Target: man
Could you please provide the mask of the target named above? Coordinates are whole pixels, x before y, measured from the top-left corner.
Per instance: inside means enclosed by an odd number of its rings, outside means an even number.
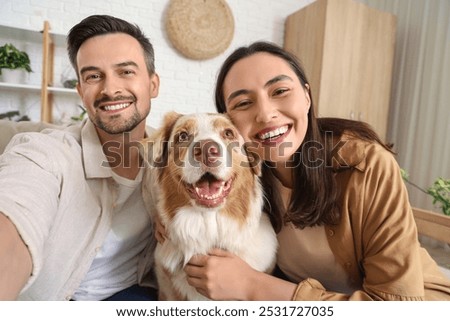
[[[89,116],[83,123],[62,130],[51,129],[38,133],[29,133],[16,135],[0,158],[0,299],[49,300],[112,300],[155,299],[155,284],[149,270],[154,243],[153,230],[150,215],[145,210],[141,194],[142,167],[137,144],[146,134],[145,120],[151,109],[151,99],[158,96],[159,78],[155,72],[153,47],[138,27],[127,22],[110,16],[96,15],[85,18],[70,30],[68,37],[68,54],[78,78],[77,89]],[[139,283],[150,287],[141,287]]]

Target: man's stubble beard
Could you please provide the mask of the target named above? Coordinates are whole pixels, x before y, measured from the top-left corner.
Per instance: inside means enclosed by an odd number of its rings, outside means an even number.
[[[132,131],[136,127],[144,120],[146,119],[150,111],[151,107],[150,105],[145,115],[140,116],[139,112],[134,105],[134,112],[132,117],[123,122],[119,122],[116,124],[114,124],[113,120],[121,118],[121,115],[111,116],[109,122],[107,123],[103,121],[97,116],[93,119],[91,119],[92,121],[98,128],[111,135],[114,135]]]

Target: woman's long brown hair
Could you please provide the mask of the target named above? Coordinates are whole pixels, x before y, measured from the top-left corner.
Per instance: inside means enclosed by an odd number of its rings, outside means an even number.
[[[255,42],[249,46],[236,49],[224,62],[218,74],[215,91],[215,98],[216,108],[219,113],[226,113],[226,108],[223,90],[223,83],[229,71],[236,62],[257,53],[268,53],[285,60],[296,74],[301,84],[309,93],[311,100],[311,104],[308,115],[308,126],[304,140],[295,154],[293,160],[293,185],[292,194],[289,206],[285,209],[279,193],[273,186],[277,186],[273,169],[268,162],[264,162],[262,168],[262,182],[266,199],[265,198],[264,210],[269,213],[272,224],[277,232],[281,229],[283,222],[291,221],[297,228],[319,225],[336,225],[340,219],[340,211],[338,201],[338,193],[333,168],[325,165],[330,163],[332,159],[332,141],[326,137],[328,133],[335,137],[340,137],[344,131],[349,133],[358,138],[369,141],[376,141],[390,151],[392,147],[383,143],[377,134],[373,131],[369,125],[363,122],[337,118],[316,118],[310,88],[305,72],[297,58],[277,45],[267,42]],[[322,148],[308,148],[308,157],[302,157],[303,150],[312,144]],[[324,160],[321,166],[317,166],[317,160]]]

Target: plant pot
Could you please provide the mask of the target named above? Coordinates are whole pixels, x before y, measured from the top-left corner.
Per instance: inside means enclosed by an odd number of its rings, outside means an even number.
[[[2,73],[0,76],[0,81],[7,83],[20,84],[24,84],[28,82],[29,75],[27,71],[23,69],[2,69]]]

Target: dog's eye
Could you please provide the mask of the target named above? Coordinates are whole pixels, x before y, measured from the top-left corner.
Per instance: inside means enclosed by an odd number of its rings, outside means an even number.
[[[185,142],[189,141],[189,134],[187,132],[183,131],[178,134],[178,138],[177,141],[180,142]]]
[[[226,129],[225,128],[224,133],[225,138],[229,139],[233,139],[235,138],[235,134],[233,130],[231,129]]]

